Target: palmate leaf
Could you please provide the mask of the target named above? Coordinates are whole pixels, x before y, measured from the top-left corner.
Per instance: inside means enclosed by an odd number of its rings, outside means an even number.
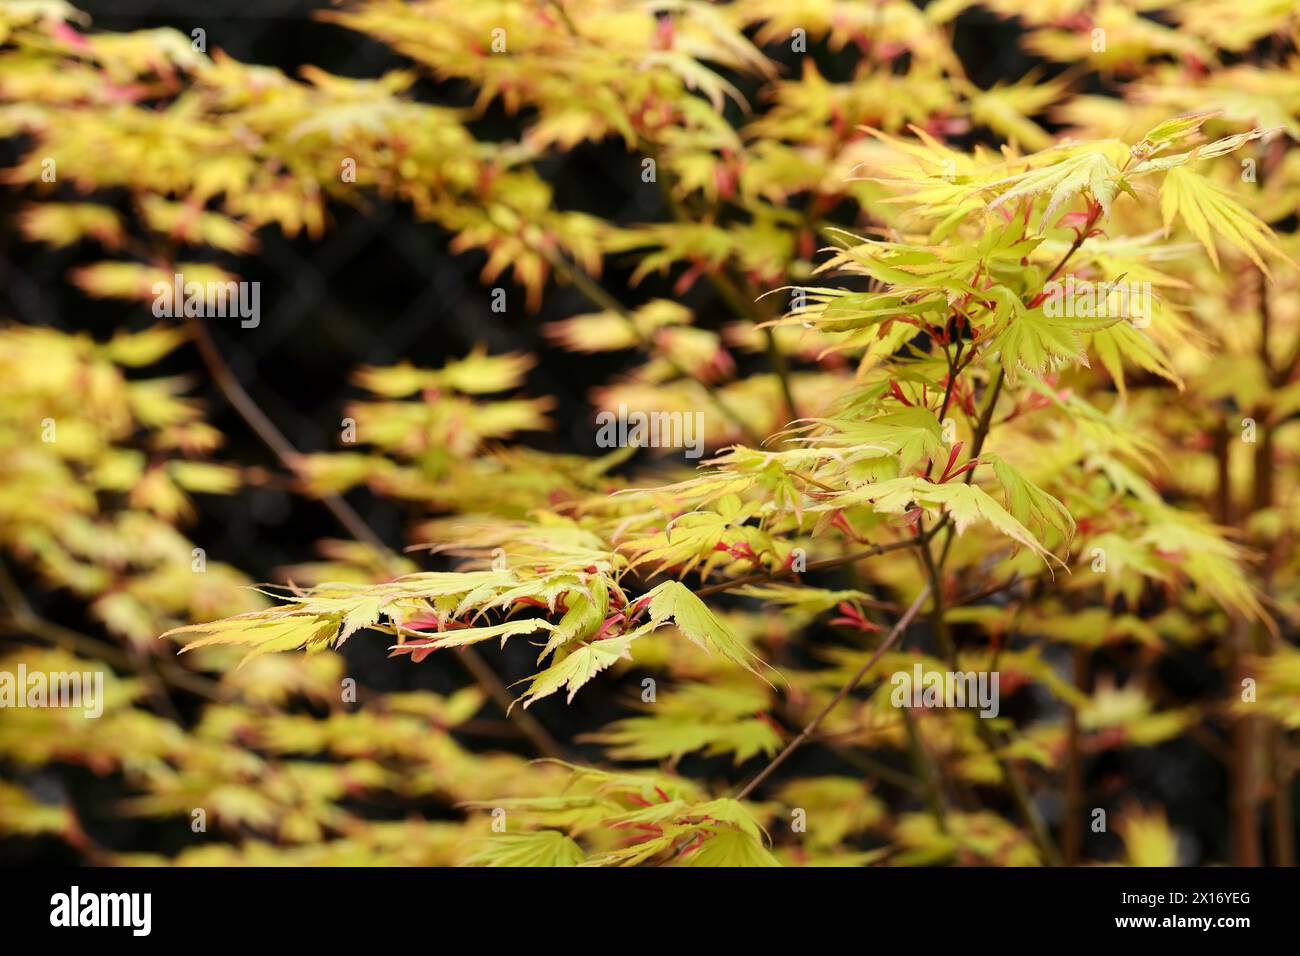
[[[629,645],[646,631],[642,630],[581,645],[557,663],[534,676],[526,692],[520,699],[526,708],[536,701],[552,694],[564,687],[568,689],[567,703],[571,703],[577,691],[598,674],[621,659],[630,659]]]
[[[375,394],[388,398],[401,398],[425,389],[447,389],[464,394],[483,395],[506,391],[522,385],[527,371],[536,363],[533,357],[523,353],[488,354],[481,345],[464,358],[450,361],[442,369],[421,369],[404,362],[385,367],[363,367],[353,376],[357,384]]]
[[[640,537],[631,538],[622,544],[622,549],[635,555],[632,567],[651,562],[658,562],[658,570],[680,565],[683,574],[716,555],[714,548],[731,530],[733,524],[728,518],[712,512],[696,511],[685,514],[675,520],[669,528]],[[747,476],[744,481],[751,484],[753,479]]]
[[[141,203],[142,216],[151,229],[190,245],[209,245],[220,250],[237,254],[249,253],[256,248],[256,241],[247,226],[236,220],[211,212],[197,212],[187,204],[169,202],[156,196],[146,196]]]
[[[1182,390],[1185,385],[1166,356],[1150,337],[1127,322],[1121,322],[1086,336],[1089,348],[1095,354],[1114,382],[1121,398],[1127,397],[1124,363],[1125,359],[1137,367],[1166,379]]]
[[[658,858],[657,862],[685,866],[718,866],[779,865],[765,847],[767,836],[745,806],[734,799],[723,798],[700,802],[679,798],[669,798],[666,790],[661,789],[632,810],[607,817],[604,822],[606,828],[644,834],[628,844],[605,852],[589,861],[593,865],[635,866]]]
[[[812,426],[823,425],[830,429],[828,433],[797,439],[809,447],[825,451],[841,461],[852,461],[860,457],[877,458],[885,454],[896,454],[900,471],[907,471],[926,458],[937,459],[948,453],[942,439],[942,427],[934,412],[925,407],[915,406],[900,408],[864,421],[851,421],[843,419],[812,419]]]
[[[584,573],[547,572],[540,576],[524,579],[515,586],[502,588],[494,585],[486,585],[465,594],[456,605],[454,613],[458,617],[476,609],[479,614],[492,609],[505,609],[521,601],[537,602],[545,605],[548,611],[555,611],[561,599],[568,595],[576,593],[593,596],[588,584],[589,576]]]
[[[541,630],[553,630],[555,626],[539,618],[503,622],[499,624],[450,630],[434,638],[411,640],[390,647],[390,656],[406,653],[411,654],[413,661],[417,663],[434,650],[456,647],[461,647],[500,637],[503,646],[509,637]]]
[[[116,332],[112,339],[102,346],[102,353],[110,362],[129,367],[140,367],[152,365],[188,339],[188,332],[180,327],[159,324],[143,331],[134,333],[123,331]]]
[[[824,332],[846,332],[881,324],[893,317],[933,312],[941,314],[947,307],[946,297],[937,294],[913,301],[903,295],[859,292],[825,287],[803,286],[790,288],[802,294],[801,304],[795,304],[779,323],[787,325],[814,326]]]
[[[525,833],[501,833],[482,838],[473,854],[465,861],[469,865],[496,867],[556,867],[581,865],[586,859],[586,854],[575,841],[560,831],[552,830],[542,830]]]
[[[1062,502],[1030,481],[1016,469],[999,456],[989,454],[983,457],[990,459],[996,476],[1003,488],[1007,509],[1013,518],[1024,525],[1041,529],[1048,526],[1055,528],[1068,543],[1072,539],[1075,529],[1075,521]]]
[[[1247,256],[1266,274],[1271,274],[1261,254],[1286,257],[1275,241],[1275,235],[1265,223],[1233,199],[1222,189],[1204,177],[1188,169],[1179,167],[1168,172],[1161,186],[1161,208],[1166,234],[1170,229],[1175,218],[1179,217],[1205,248],[1216,268],[1220,265],[1215,237],[1218,237]]]
[[[1064,322],[1047,317],[1041,309],[1016,309],[1013,318],[992,338],[991,347],[998,352],[1001,364],[1009,381],[1014,382],[1018,371],[1024,369],[1039,375],[1061,363],[1072,362],[1088,365],[1087,357],[1077,331]]]
[[[544,325],[541,330],[547,339],[573,352],[592,353],[622,350],[636,347],[640,340],[635,325],[622,315],[612,309],[601,312],[579,315]]]
[[[1162,170],[1167,170],[1201,160],[1213,158],[1235,151],[1245,144],[1255,140],[1267,137],[1277,132],[1281,127],[1256,128],[1243,133],[1235,134],[1196,147],[1186,152],[1157,157],[1138,164],[1130,170],[1130,175],[1134,177]],[[1142,144],[1133,148],[1136,152]]]
[[[1231,540],[1231,531],[1215,525],[1202,515],[1170,507],[1157,500],[1140,506],[1148,526],[1139,541],[1150,548],[1220,604],[1261,622],[1272,630],[1276,625],[1261,604],[1258,588],[1246,572],[1246,563],[1253,557],[1249,550]]]
[[[186,633],[200,633],[204,635],[191,641],[182,648],[182,652],[215,645],[230,644],[248,647],[249,651],[241,664],[262,654],[301,649],[311,652],[325,649],[333,643],[338,632],[338,620],[306,612],[273,614],[266,612],[251,612],[207,624],[179,627],[165,633],[163,637]]]
[[[726,99],[730,99],[747,109],[748,105],[738,89],[718,74],[690,56],[667,51],[648,53],[642,63],[642,68],[669,71],[677,75],[688,89],[698,91],[707,97],[715,112],[721,113],[724,108]]]
[[[559,766],[573,775],[566,791],[587,792],[622,801],[627,804],[644,807],[647,801],[668,799],[696,802],[704,799],[704,790],[700,784],[688,778],[665,772],[633,772],[622,770],[607,770],[596,767],[573,764],[557,760],[547,760],[545,763]]]
[[[211,622],[174,628],[161,636],[198,635],[183,650],[215,645],[233,645],[253,648],[253,654],[300,649],[319,651],[363,628],[372,627],[400,634],[405,621],[417,616],[428,616],[435,608],[444,614],[474,593],[480,605],[519,582],[512,572],[477,571],[473,572],[436,572],[413,574],[380,584],[328,583],[281,598],[284,604]],[[552,627],[546,620],[530,619],[481,628],[472,628],[440,634],[432,639],[414,643],[407,650],[422,657],[433,649]],[[530,584],[531,592],[543,595],[556,584],[549,578],[535,578]],[[560,576],[567,588],[575,587],[573,576]]]
[[[1013,291],[997,286],[989,294],[999,305],[993,327],[995,331],[988,347],[999,353],[1000,362],[1009,381],[1015,382],[1018,369],[1024,369],[1038,375],[1060,364],[1073,362],[1087,366],[1089,361],[1080,335],[1111,327],[1124,320],[1122,316],[1048,316],[1042,304],[1032,307],[1026,306]]]
[[[958,535],[962,533],[965,528],[978,521],[986,521],[1003,534],[1044,558],[1056,560],[1021,523],[1009,514],[990,496],[976,485],[957,482],[949,482],[942,485],[935,485],[923,498],[940,503],[952,518]]]
[[[933,816],[927,813],[913,813],[900,816],[895,829],[895,836],[900,852],[890,860],[892,864],[910,866],[936,864],[950,860],[960,851],[992,865],[1011,866],[1031,866],[1040,864],[1039,855],[1027,835],[1001,816],[987,811],[974,813],[950,812],[946,817],[947,831],[941,829]]]
[[[700,714],[652,714],[615,721],[599,733],[587,735],[585,739],[604,745],[609,758],[622,761],[677,760],[689,753],[702,750],[708,756],[733,755],[733,763],[737,765],[759,754],[773,756],[781,747],[782,739],[767,721],[756,718],[736,718],[723,722],[711,722]]]
[[[677,760],[688,753],[703,750],[710,756],[731,753],[738,764],[760,753],[772,756],[780,747],[783,740],[772,724],[760,716],[769,704],[767,689],[739,676],[737,681],[721,684],[693,682],[673,686],[672,691],[661,693],[656,703],[641,705],[645,715],[625,718],[608,725],[598,733],[586,735],[586,739],[605,745],[609,756],[618,760]]]
[[[1026,547],[1045,560],[1059,560],[1038,541],[1032,533],[979,486],[958,481],[935,483],[918,476],[908,476],[867,484],[837,496],[822,508],[842,507],[846,504],[870,503],[875,512],[890,514],[904,514],[916,507],[935,512],[944,511],[950,516],[958,535],[975,522],[985,521],[1018,544]]]
[[[558,648],[578,639],[594,634],[598,631],[608,612],[609,604],[609,589],[601,582],[596,582],[591,589],[591,594],[580,592],[570,592],[568,607],[558,624],[552,629],[550,638],[538,658],[539,662]]]
[[[1052,146],[1053,138],[1029,117],[1041,112],[1064,93],[1065,83],[1041,82],[1039,77],[1031,74],[1013,85],[996,84],[987,91],[973,91],[971,114],[973,120],[992,129],[1027,149],[1039,150]]]
[[[1133,148],[1133,153],[1144,158],[1152,156],[1173,144],[1198,132],[1205,122],[1218,115],[1220,111],[1211,110],[1194,113],[1166,120],[1149,130]]]
[[[1106,681],[1098,684],[1090,697],[1078,702],[1080,727],[1088,732],[1109,731],[1114,744],[1139,747],[1155,745],[1176,737],[1197,718],[1195,708],[1159,709],[1144,690],[1133,682],[1120,687]]]
[[[718,821],[732,825],[758,840],[766,841],[769,835],[757,821],[749,808],[741,801],[728,797],[722,797],[692,806],[690,815],[704,818],[710,821]]]
[[[690,849],[684,853],[681,861],[684,865],[696,867],[776,867],[781,865],[764,846],[753,836],[731,826],[712,827],[710,833],[696,849]]]
[[[628,845],[608,851],[592,859],[589,864],[597,866],[613,866],[628,867],[635,866],[661,856],[666,857],[672,853],[685,836],[691,833],[691,828],[683,826],[665,824],[660,827],[659,835],[636,840]]]
[[[672,620],[688,639],[707,650],[713,650],[755,674],[760,674],[755,664],[766,666],[746,647],[729,627],[716,617],[710,608],[685,585],[675,581],[668,581],[651,590],[644,596],[650,598],[649,613],[651,621],[657,625]]]
[[[87,238],[96,240],[107,248],[116,249],[124,239],[125,231],[121,216],[109,206],[87,203],[73,203],[67,204],[47,203],[28,207],[21,215],[21,225],[26,238],[31,241],[46,243],[57,248],[69,246]]]
[[[888,810],[885,801],[871,792],[870,784],[860,779],[846,776],[820,776],[793,780],[781,787],[778,794],[785,807],[805,809],[810,817],[816,819],[817,825],[808,829],[806,840],[817,848],[832,848],[838,846],[849,836],[877,825],[888,819]]]
[[[975,290],[969,286],[971,272],[980,259],[980,248],[974,245],[921,245],[870,240],[837,228],[830,231],[844,247],[818,267],[818,272],[841,272],[864,275],[906,291],[918,293],[927,290],[961,291],[974,294]]]
[[[987,185],[981,189],[1008,188],[987,205],[990,212],[1022,199],[1030,199],[1051,192],[1040,222],[1040,228],[1045,229],[1054,223],[1056,215],[1072,197],[1086,191],[1101,206],[1105,214],[1109,215],[1111,204],[1122,183],[1120,170],[1110,155],[1094,146],[1080,151],[1062,151],[1060,161],[1011,176]]]
[[[622,805],[614,800],[597,795],[569,791],[555,796],[501,797],[466,802],[463,806],[468,809],[492,811],[498,808],[505,810],[511,820],[521,820],[526,828],[559,829],[572,836],[603,827],[606,820],[623,809]]]

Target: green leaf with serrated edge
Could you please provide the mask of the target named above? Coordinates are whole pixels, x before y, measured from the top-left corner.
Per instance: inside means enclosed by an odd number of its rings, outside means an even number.
[[[636,632],[592,642],[579,646],[558,662],[533,677],[527,691],[520,699],[526,708],[536,701],[552,694],[564,687],[568,689],[567,703],[571,703],[577,691],[600,672],[611,666],[620,659],[630,659],[629,646],[641,633]]]
[[[687,638],[705,649],[714,650],[753,673],[760,674],[754,663],[764,666],[758,658],[744,646],[730,628],[716,617],[710,608],[685,585],[675,581],[669,581],[656,587],[645,596],[650,598],[649,613],[651,621],[657,624],[671,620]]]

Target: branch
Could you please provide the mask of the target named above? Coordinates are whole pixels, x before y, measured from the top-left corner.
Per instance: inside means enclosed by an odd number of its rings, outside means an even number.
[[[288,470],[300,476],[300,454],[261,409],[238,381],[216,347],[205,325],[199,320],[190,324],[198,351],[214,382],[231,405]],[[464,647],[456,657],[480,686],[485,690],[541,753],[560,760],[565,752],[534,716],[511,706],[514,702],[506,686],[474,647]],[[326,494],[320,499],[351,536],[385,554],[393,553],[344,498],[336,494]]]
[[[807,564],[803,573],[824,570],[849,564],[878,555],[911,547],[926,542],[933,534],[934,530],[902,541],[879,545],[838,557],[824,559]],[[774,582],[796,577],[796,572],[783,569],[780,573],[758,572],[695,590],[697,598],[727,591],[748,584]]]
[[[1060,865],[1060,856],[1016,769],[1000,752],[1001,745],[994,731],[980,719],[976,718],[977,733],[985,747],[997,763],[1019,813],[1044,859],[1050,865]],[[936,637],[953,670],[959,670],[956,649],[947,630],[942,599],[942,572],[955,535],[955,529],[946,516],[933,530],[947,526],[945,540],[937,562],[932,556],[927,542],[920,550],[935,594],[933,613]],[[1005,370],[1000,367],[974,436],[971,459],[978,458],[989,432],[993,414],[1005,377]],[[1082,241],[1078,239],[1053,272],[1053,277],[1062,268]],[[968,484],[972,481],[975,469],[971,468],[964,477]]]
[[[760,773],[736,794],[735,800],[744,800],[786,760],[800,746],[815,733],[822,721],[844,698],[856,688],[870,670],[895,643],[917,614],[930,592],[930,587],[926,585],[877,649],[845,685],[840,688],[832,698],[804,728]]]
[[[298,452],[245,390],[221,355],[205,325],[198,321],[191,323],[194,342],[207,369],[214,382],[230,404],[289,471],[301,478],[301,458]],[[357,540],[367,544],[382,553],[391,551],[342,496],[332,493],[321,496],[321,500],[345,529]]]
[[[1082,245],[1100,217],[1102,210],[1098,204],[1091,212],[1087,221],[1082,229],[1080,229],[1070,247],[1052,271],[1044,281],[1044,285],[1054,280],[1072,257]]]
[[[1005,379],[1005,369],[1000,367],[990,391],[988,402],[977,425],[970,454],[970,460],[975,461],[981,453],[991,427],[993,413]],[[945,563],[955,536],[955,526],[950,525],[949,517],[946,513],[935,529],[936,533],[942,526],[948,528],[938,562],[940,569]],[[968,485],[972,482],[976,470],[973,466],[965,473],[964,480]]]

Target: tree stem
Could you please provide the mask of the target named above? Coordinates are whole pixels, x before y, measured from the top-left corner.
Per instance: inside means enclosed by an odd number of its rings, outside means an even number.
[[[737,793],[735,799],[744,800],[806,741],[814,734],[823,720],[847,695],[853,691],[877,662],[897,641],[919,611],[931,590],[927,584],[908,609],[894,626],[879,647],[845,685],[841,687],[831,699],[804,728],[761,772]]]

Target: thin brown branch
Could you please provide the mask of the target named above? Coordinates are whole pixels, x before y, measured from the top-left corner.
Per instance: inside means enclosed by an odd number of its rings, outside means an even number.
[[[744,800],[805,742],[814,735],[821,723],[842,700],[855,689],[875,664],[898,640],[917,614],[930,592],[930,587],[925,586],[908,609],[891,630],[876,650],[846,684],[841,687],[831,699],[804,728],[761,772],[737,793],[735,799]]]
[[[296,475],[301,475],[301,456],[241,385],[220,353],[203,323],[196,320],[191,326],[198,351],[214,382],[231,405],[284,466]],[[564,750],[532,715],[522,709],[512,708],[513,700],[507,687],[473,647],[464,647],[455,657],[542,754],[554,758],[563,758]],[[344,528],[354,539],[367,544],[384,554],[394,553],[342,496],[328,493],[320,499]]]
[[[974,461],[981,453],[991,428],[992,418],[1005,378],[1005,369],[1000,367],[989,392],[987,403],[977,424],[970,454],[970,460]],[[955,536],[955,526],[949,526],[948,517],[946,514],[944,520],[933,530],[938,531],[940,527],[948,526],[938,563],[941,568],[945,563]],[[976,469],[971,467],[965,474],[964,479],[967,484],[972,482]]]
[[[941,833],[948,834],[947,811],[940,774],[919,733],[917,722],[910,709],[905,707],[901,711],[908,738],[909,749],[915,772],[923,782],[924,796],[928,807]]]
[[[276,456],[284,467],[296,475],[301,475],[301,457],[299,453],[245,390],[221,355],[203,322],[197,321],[190,324],[194,341],[203,362],[214,382],[230,404],[262,441]],[[321,501],[351,536],[382,553],[391,551],[343,497],[332,493],[321,496]]]
[[[926,535],[914,537],[901,541],[878,545],[838,557],[824,559],[806,564],[804,571],[799,573],[806,573],[829,569],[849,564],[875,556],[912,547],[928,539],[930,532]],[[784,569],[778,572],[758,572],[715,584],[706,586],[695,591],[696,596],[702,597],[726,591],[749,584],[778,582],[784,580],[797,579],[796,572]]]

